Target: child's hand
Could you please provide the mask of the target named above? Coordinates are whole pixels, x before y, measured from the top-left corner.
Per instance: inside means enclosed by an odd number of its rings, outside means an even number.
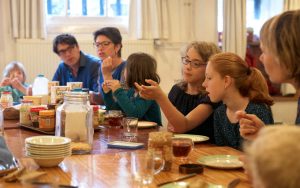
[[[259,119],[256,115],[252,114],[245,114],[247,113],[242,111],[238,111],[237,110],[236,115],[239,120],[240,129],[239,127],[240,134],[243,138],[249,140],[253,140],[257,137],[258,133],[265,125],[263,121]]]
[[[19,89],[23,87],[23,86],[21,82],[20,82],[18,78],[14,78],[10,80],[11,86],[16,89],[21,90]]]
[[[150,79],[146,79],[145,81],[149,84],[150,84],[150,86],[140,85],[137,83],[134,84],[139,92],[139,94],[142,98],[155,100],[159,100],[164,94],[162,90],[158,84],[154,81]]]
[[[19,79],[15,77],[16,78],[12,78],[10,81],[12,87],[20,91],[25,95],[29,94],[28,93],[28,89],[21,83]]]
[[[110,90],[111,88],[112,92],[114,92],[119,88],[121,88],[121,85],[119,80],[108,80],[106,81],[106,85]]]
[[[3,78],[0,84],[0,86],[7,86],[11,85],[11,83],[10,78],[6,77],[4,78]]]

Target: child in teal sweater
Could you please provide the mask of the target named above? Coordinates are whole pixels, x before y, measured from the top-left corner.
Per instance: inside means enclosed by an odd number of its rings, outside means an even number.
[[[22,63],[15,61],[8,63],[3,72],[3,78],[0,83],[0,96],[3,91],[10,91],[12,94],[13,99],[14,103],[19,103],[22,96],[27,95],[28,89],[28,85],[25,83],[26,79],[25,69]]]
[[[119,80],[104,80],[102,87],[104,94],[104,101],[106,106],[108,110],[122,110],[125,115],[126,116],[139,118],[139,120],[143,120],[155,122],[159,125],[161,125],[161,117],[160,108],[158,104],[153,100],[147,100],[140,97],[138,92],[134,84],[135,82],[146,85],[145,79],[152,79],[159,83],[160,79],[156,72],[157,66],[156,60],[148,54],[142,53],[133,53],[128,57],[126,67],[124,72],[125,84],[123,88]]]

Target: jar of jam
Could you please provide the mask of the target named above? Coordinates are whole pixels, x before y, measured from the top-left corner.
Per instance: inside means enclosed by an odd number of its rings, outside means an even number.
[[[44,131],[54,131],[55,127],[55,111],[53,110],[42,110],[40,111],[39,112],[39,129],[43,130]]]
[[[99,126],[99,121],[98,112],[99,106],[97,105],[92,105],[93,109],[93,127],[96,128]]]
[[[89,105],[88,94],[81,92],[66,92],[64,96],[64,103],[56,109],[56,121],[55,136],[62,136],[70,138],[72,141],[71,146],[73,154],[81,154],[90,153],[92,149],[93,135],[94,131],[93,130],[92,118],[93,114],[91,106]]]
[[[32,124],[33,127],[38,128],[39,128],[39,111],[44,110],[46,110],[46,107],[43,107],[40,106],[36,107],[30,107],[30,116]]]

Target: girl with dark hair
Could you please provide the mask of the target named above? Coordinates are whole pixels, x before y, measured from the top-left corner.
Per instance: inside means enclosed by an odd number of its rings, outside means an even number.
[[[124,87],[121,86],[121,82],[118,80],[104,80],[102,87],[104,95],[104,100],[107,110],[122,110],[125,116],[136,117],[140,120],[152,121],[158,123],[156,124],[161,125],[161,118],[160,109],[157,103],[153,100],[147,100],[140,97],[138,92],[134,84],[136,82],[147,85],[144,79],[152,79],[159,83],[160,78],[156,72],[157,68],[157,64],[155,59],[149,55],[145,53],[134,53],[128,57],[126,66],[124,72],[124,76],[125,80]]]

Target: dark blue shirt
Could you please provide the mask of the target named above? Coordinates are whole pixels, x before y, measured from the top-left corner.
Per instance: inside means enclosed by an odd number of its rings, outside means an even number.
[[[226,110],[227,108],[225,104],[223,104],[215,110],[214,115],[214,123],[215,143],[220,146],[229,146],[238,149],[242,149],[242,144],[243,140],[241,136],[240,137],[239,127],[240,127],[239,123],[231,123],[226,114]],[[274,124],[273,116],[272,115],[271,108],[268,106],[264,104],[260,104],[252,102],[249,102],[245,110],[247,114],[254,114],[258,117],[267,125]]]
[[[123,72],[126,66],[126,61],[124,61],[119,65],[118,66],[114,71],[113,70],[112,77],[113,79],[118,80],[121,82],[125,81],[124,80],[123,76]],[[102,60],[100,64],[99,75],[100,75],[99,78],[99,87],[102,87],[102,85],[104,81],[104,80],[101,67],[102,62]],[[101,92],[102,96],[103,96],[103,90],[101,89],[98,90]]]
[[[176,84],[176,85],[173,86],[168,95],[168,97],[171,102],[177,109],[179,111],[185,116],[189,113],[199,105],[202,104],[206,104],[211,105],[214,110],[219,105],[215,103],[212,103],[207,95],[198,94],[196,95],[192,95],[187,93]],[[206,120],[193,129],[185,133],[187,134],[191,134],[204,135],[209,137],[211,143],[214,143],[213,116],[213,112]]]
[[[83,88],[89,88],[89,90],[96,92],[98,92],[98,80],[100,61],[97,57],[80,52],[80,61],[79,59],[80,66],[78,70],[77,77],[73,77],[70,67],[63,62],[60,63],[54,75],[52,80],[54,81],[58,81],[61,86],[67,85],[67,82],[83,82]]]

